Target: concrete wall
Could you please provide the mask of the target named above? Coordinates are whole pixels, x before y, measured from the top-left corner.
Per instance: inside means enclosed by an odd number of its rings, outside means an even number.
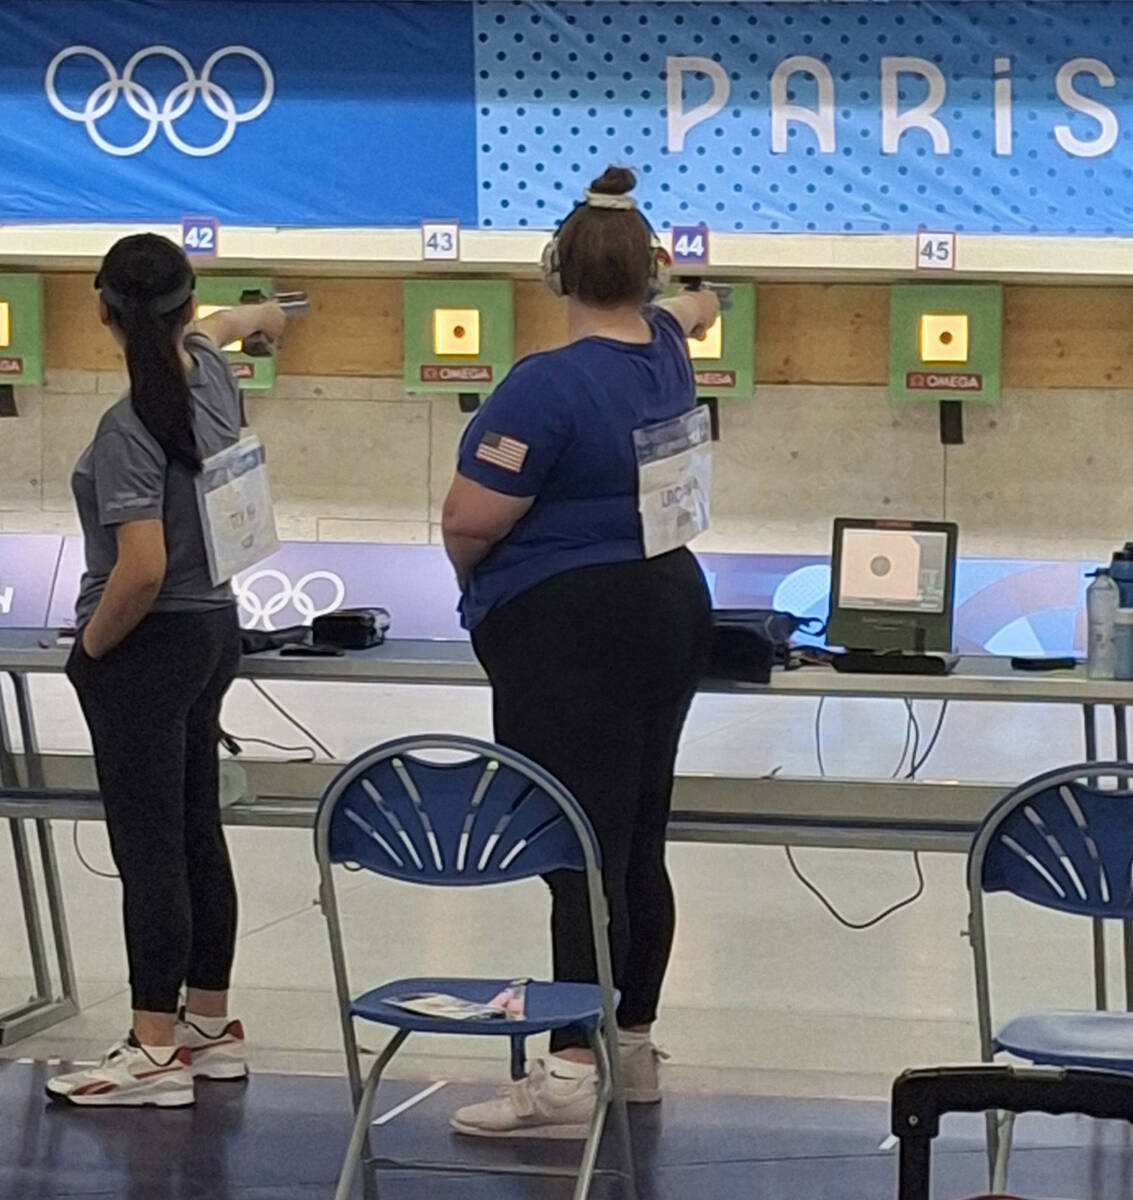
[[[833,516],[891,514],[896,517],[957,519],[962,529],[962,552],[1038,558],[1099,557],[1133,534],[1133,485],[1129,465],[1133,444],[1133,391],[1126,389],[1008,389],[998,408],[966,410],[967,444],[946,449],[940,445],[936,405],[894,406],[880,386],[763,384],[754,399],[724,403],[714,491],[715,528],[701,543],[705,550],[822,552],[828,548]],[[422,542],[438,537],[439,508],[452,473],[457,441],[466,421],[452,397],[406,397],[397,378],[282,374],[272,395],[249,394],[248,416],[269,447],[282,535],[290,539]],[[118,396],[124,377],[116,371],[51,369],[43,390],[19,391],[19,418],[0,420],[0,531],[67,532],[77,529],[69,488],[69,474],[102,412]]]

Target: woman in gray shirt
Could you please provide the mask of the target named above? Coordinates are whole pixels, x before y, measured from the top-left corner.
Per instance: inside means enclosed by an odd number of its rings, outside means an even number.
[[[96,279],[102,322],[126,355],[130,390],[104,414],[93,441],[78,461],[72,483],[85,541],[86,563],[77,609],[79,631],[68,669],[91,733],[112,851],[122,882],[133,1013],[132,1031],[98,1066],[49,1080],[48,1096],[82,1106],[191,1105],[194,1077],[241,1078],[246,1074],[242,1026],[228,1017],[227,993],[235,943],[236,893],[219,815],[218,744],[220,708],[240,661],[239,629],[231,587],[212,584],[195,490],[202,460],[239,440],[240,396],[221,347],[259,331],[275,341],[286,320],[278,305],[240,306],[194,323],[194,275],[182,250],[164,238],[148,234],[124,238],[110,250]]]

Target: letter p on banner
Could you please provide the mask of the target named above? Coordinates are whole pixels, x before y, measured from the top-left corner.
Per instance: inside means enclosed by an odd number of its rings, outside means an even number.
[[[692,128],[719,113],[728,101],[730,94],[730,81],[724,69],[711,58],[696,56],[673,56],[666,59],[667,105],[667,130],[668,150],[672,153],[683,152],[685,137]],[[683,106],[684,76],[686,72],[706,75],[711,81],[713,90],[708,100],[685,112]]]

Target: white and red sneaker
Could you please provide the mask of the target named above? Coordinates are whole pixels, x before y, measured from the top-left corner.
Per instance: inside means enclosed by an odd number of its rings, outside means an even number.
[[[178,1046],[189,1053],[192,1074],[194,1078],[231,1081],[245,1079],[248,1075],[245,1034],[241,1021],[236,1020],[228,1021],[220,1034],[213,1035],[200,1028],[182,1008],[178,1016],[176,1031]]]
[[[49,1099],[80,1106],[101,1107],[181,1107],[194,1104],[195,1096],[189,1055],[184,1048],[169,1048],[169,1060],[160,1061],[145,1050],[132,1034],[112,1048],[98,1065],[52,1078],[45,1084]]]

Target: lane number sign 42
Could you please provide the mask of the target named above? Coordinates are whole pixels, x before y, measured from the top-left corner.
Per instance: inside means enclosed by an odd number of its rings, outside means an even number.
[[[705,226],[672,226],[673,264],[694,265],[708,265],[709,232]]]
[[[218,252],[219,228],[218,219],[211,217],[184,217],[182,223],[182,244],[187,255],[194,257],[215,257]]]
[[[459,247],[460,231],[458,222],[426,222],[421,225],[422,249],[422,260],[437,260],[458,261],[460,256]]]
[[[917,268],[921,270],[951,270],[955,268],[956,236],[954,232],[943,233],[920,230],[917,235]]]

